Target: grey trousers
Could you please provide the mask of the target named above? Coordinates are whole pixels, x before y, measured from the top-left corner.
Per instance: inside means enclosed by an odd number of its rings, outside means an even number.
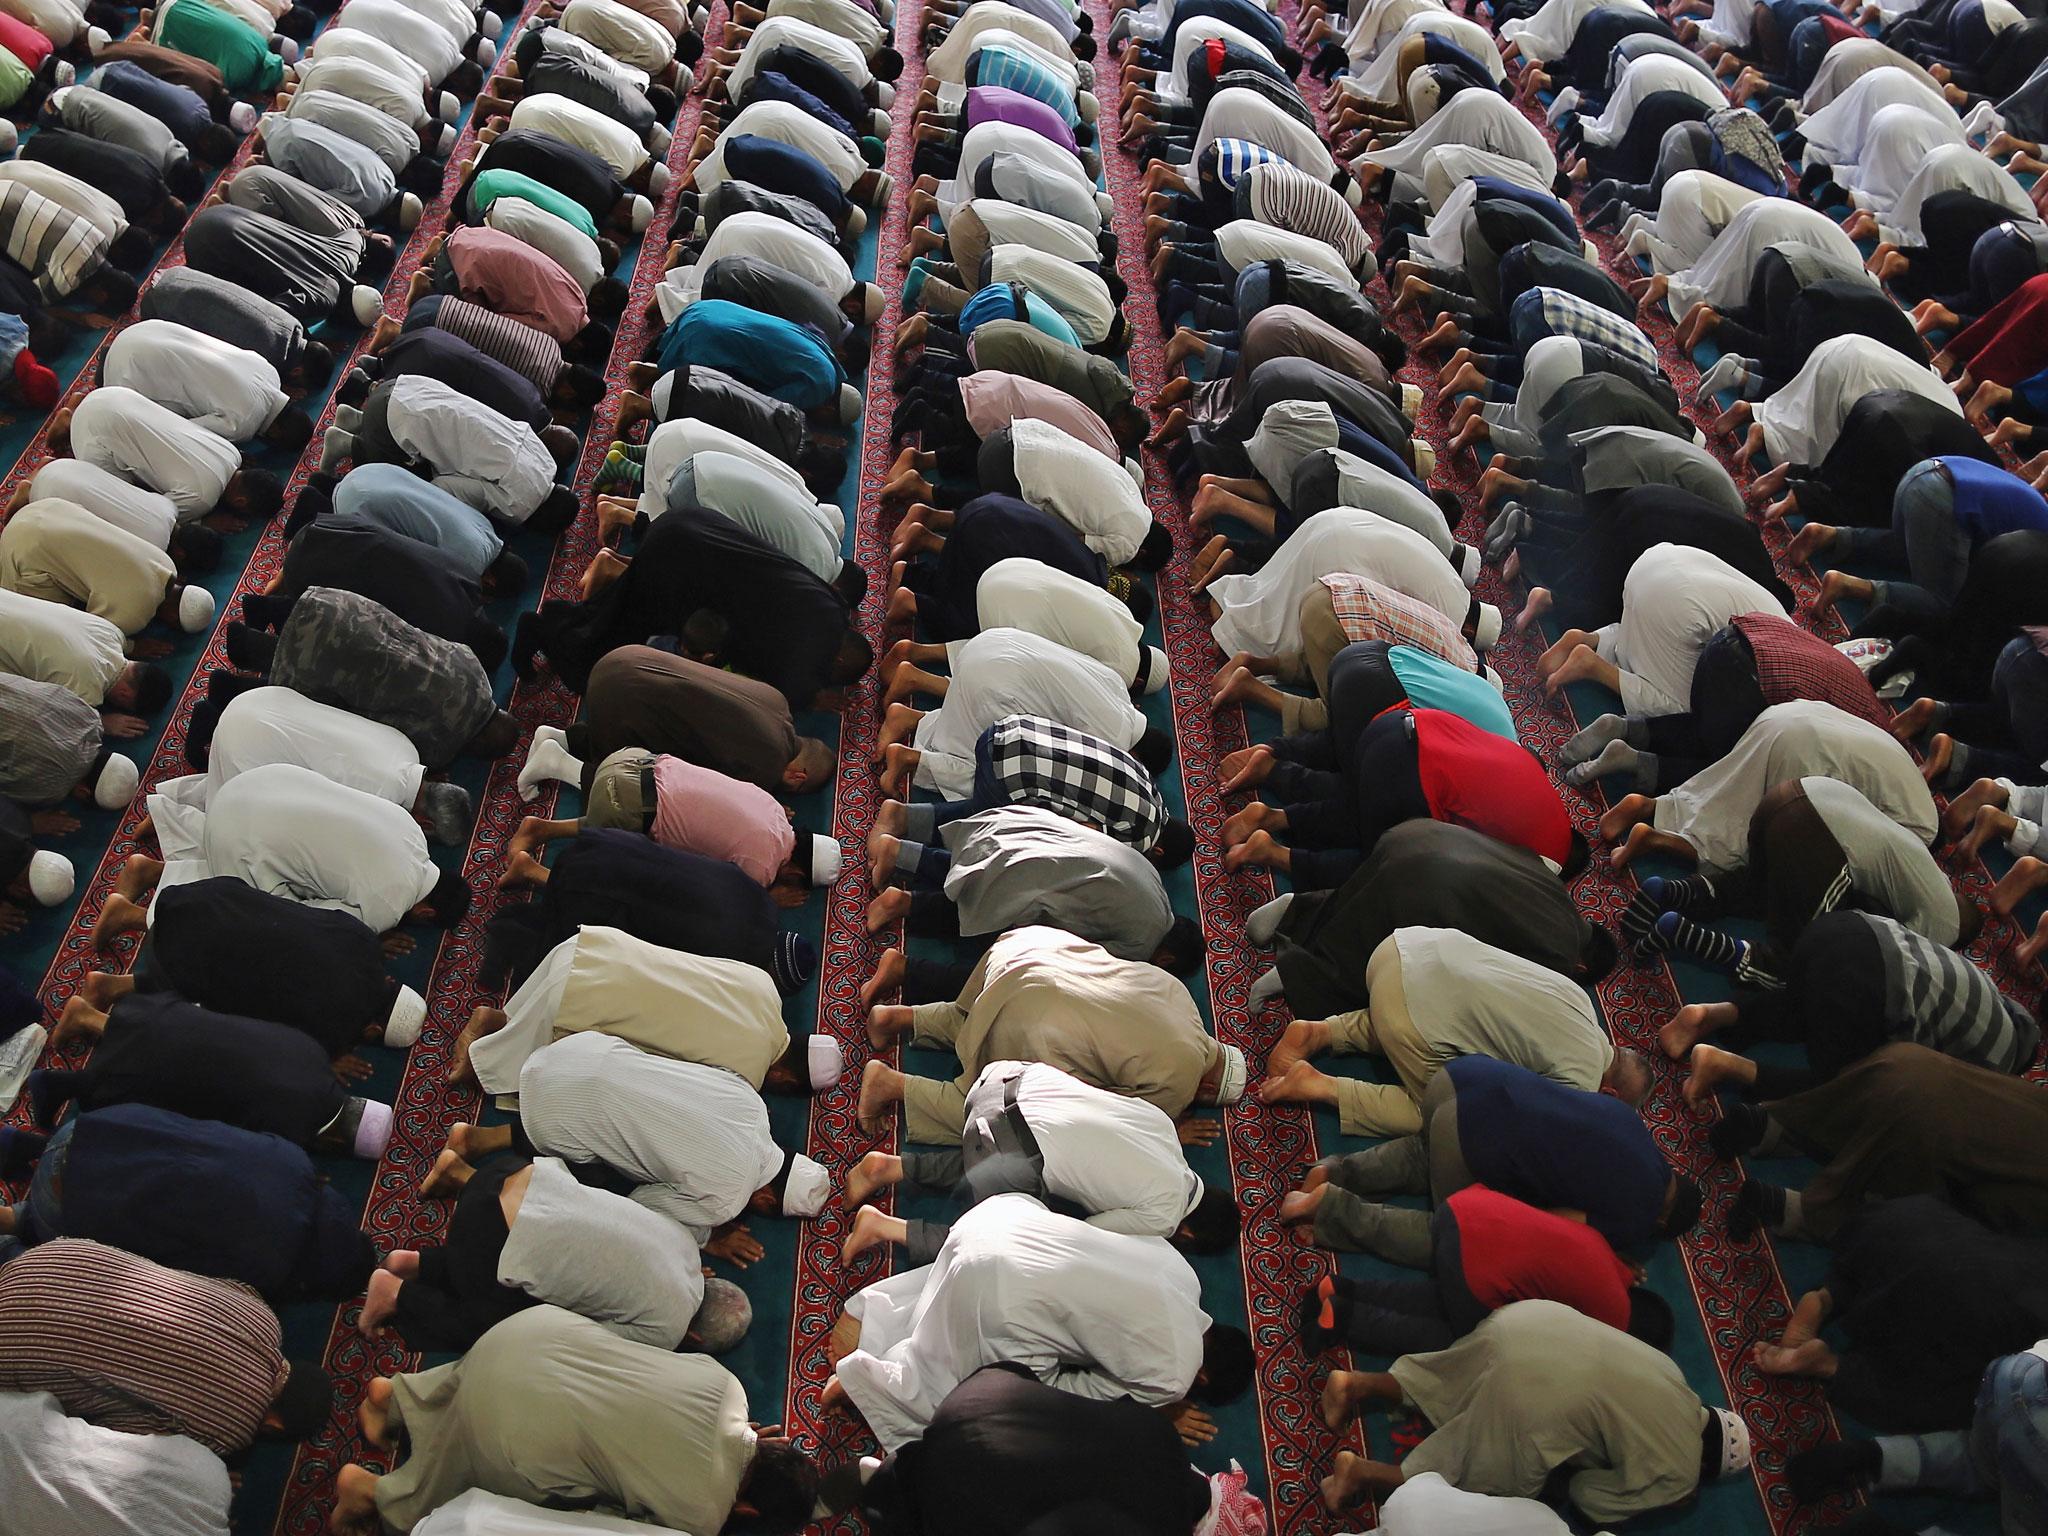
[[[1428,1194],[1434,1204],[1477,1182],[1464,1160],[1458,1136],[1456,1096],[1449,1075],[1439,1071],[1425,1089],[1420,1102],[1424,1131],[1418,1135],[1392,1138],[1362,1152],[1324,1160],[1330,1182],[1318,1206],[1314,1227],[1316,1243],[1336,1250],[1374,1252],[1395,1262],[1410,1263],[1387,1246],[1425,1256],[1413,1266],[1426,1268],[1430,1242],[1428,1213],[1380,1204],[1376,1197],[1401,1194]]]

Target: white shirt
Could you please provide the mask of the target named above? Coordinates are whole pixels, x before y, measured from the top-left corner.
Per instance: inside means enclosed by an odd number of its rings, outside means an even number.
[[[350,10],[346,18],[336,12],[335,27],[364,32],[416,62],[424,70],[429,81],[437,84],[464,63],[461,45],[468,36],[456,37],[424,7],[417,9],[394,0],[373,0]]]
[[[1101,260],[1096,227],[1077,224],[1055,214],[1020,204],[992,198],[978,198],[967,204],[987,231],[992,248],[1023,246],[1073,263],[1090,264]]]
[[[441,875],[428,853],[424,832],[408,811],[384,799],[335,782],[311,769],[282,761],[250,769],[223,783],[201,816],[180,818],[197,843],[184,843],[170,826],[157,827],[167,863],[164,879],[171,884],[228,874],[259,890],[317,908],[345,911],[381,934],[395,928],[433,889]]]
[[[993,160],[991,179],[994,196],[1021,210],[1053,216],[1088,233],[1091,239],[1101,231],[1108,194],[1098,194],[1092,182],[1079,173],[1079,163],[1057,144],[1008,123],[984,122],[971,129],[967,139],[976,141],[976,158],[969,162],[963,149],[962,169],[953,181],[942,183],[937,196],[947,219],[961,202],[976,201],[976,183],[980,166]],[[1025,135],[1037,148],[994,134],[998,128]]]
[[[1038,17],[997,0],[982,0],[960,15],[945,39],[925,57],[926,74],[931,80],[958,83],[964,80],[966,64],[990,34],[1009,34],[1004,40],[1018,40],[1055,60],[1065,60],[1062,71],[1071,86],[1077,86],[1079,76],[1073,67],[1071,47],[1055,28]]]
[[[372,66],[384,76],[413,87],[424,105],[424,93],[432,83],[425,66],[367,30],[332,25],[324,30],[307,47],[306,58],[313,61],[352,60]],[[336,79],[356,78],[352,72],[336,70],[329,73]],[[305,80],[307,65],[296,66],[301,82]],[[376,82],[380,93],[386,88],[382,80]]]
[[[788,15],[770,15],[758,23],[730,72],[726,81],[729,98],[738,100],[758,70],[762,58],[771,48],[791,46],[825,63],[858,90],[864,90],[874,80],[865,48],[836,31]]]
[[[1620,692],[1626,715],[1688,714],[1692,679],[1701,649],[1709,638],[1738,615],[1761,612],[1789,618],[1772,593],[1713,554],[1695,548],[1665,543],[1646,550],[1631,566],[1624,583],[1622,619],[1598,631],[1597,653],[1621,669]]]
[[[1420,192],[1429,169],[1428,158],[1439,150],[1484,151],[1531,166],[1547,179],[1555,174],[1556,158],[1548,140],[1514,105],[1494,92],[1464,91],[1459,93],[1397,146],[1372,151],[1370,161],[1397,173],[1397,193],[1412,198]]]
[[[46,35],[60,48],[84,36],[87,26],[82,9],[63,0],[4,0],[0,10],[27,22]]]
[[[414,86],[418,76],[398,73],[363,55],[379,45],[366,33],[330,29],[329,37],[352,39],[347,53],[330,44],[325,53],[298,64],[300,89],[330,90],[357,100],[388,115],[417,132],[435,122],[426,106],[424,85]]]
[[[1379,1508],[1378,1536],[1443,1536],[1454,1531],[1459,1536],[1569,1536],[1570,1528],[1547,1506],[1533,1499],[1479,1494],[1460,1490],[1447,1483],[1439,1473],[1429,1472],[1407,1479]],[[427,1525],[416,1526],[416,1533],[426,1533]]]
[[[1828,339],[1814,349],[1795,378],[1758,405],[1754,418],[1763,429],[1766,454],[1775,463],[1817,465],[1824,459],[1857,401],[1876,390],[1903,390],[1940,403],[1960,416],[1962,408],[1953,391],[1928,365],[1913,360],[1871,337],[1849,334]]]
[[[133,389],[105,383],[89,392],[76,407],[70,426],[71,450],[78,458],[134,480],[169,497],[183,519],[190,520],[213,510],[243,462],[239,450],[220,435],[189,421],[156,400]]]
[[[1879,220],[1879,239],[1906,247],[1926,245],[1928,238],[1921,215],[1928,200],[1941,193],[1961,191],[2003,206],[2015,219],[2028,224],[2040,222],[2029,194],[2007,170],[1966,142],[1942,144],[1924,156],[1905,184],[1891,210]]]
[[[556,214],[520,197],[501,197],[493,201],[484,216],[485,227],[514,236],[552,259],[575,279],[586,295],[608,274],[599,246],[587,233]]]
[[[1832,167],[1854,167],[1861,162],[1866,138],[1878,114],[1888,105],[1913,104],[1938,121],[1943,115],[1954,121],[1956,115],[1939,88],[1927,78],[1886,63],[1859,76],[1822,108],[1813,109],[1800,125],[1801,135],[1806,138],[1809,153]]]
[[[1328,573],[1364,574],[1401,593],[1436,609],[1455,624],[1462,625],[1472,602],[1459,574],[1427,538],[1376,513],[1358,508],[1331,508],[1311,518],[1276,550],[1263,569],[1251,574],[1224,574],[1206,589],[1223,611],[1212,632],[1226,656],[1243,650],[1264,657],[1300,650],[1299,605],[1310,585]]]
[[[0,588],[0,671],[64,687],[95,708],[103,704],[107,692],[128,664],[122,631],[108,620],[72,607]]]
[[[1334,460],[1337,468],[1337,504],[1366,508],[1421,535],[1449,562],[1459,558],[1470,559],[1474,578],[1478,567],[1468,546],[1463,557],[1455,556],[1456,546],[1443,509],[1426,493],[1411,482],[1346,450],[1335,450]],[[1550,337],[1537,343],[1537,348],[1547,345]]]
[[[542,49],[544,53],[575,59],[644,91],[651,81],[650,73],[613,56],[586,39],[572,34],[557,26],[549,26],[541,32]]]
[[[1257,91],[1239,86],[1216,91],[1207,105],[1189,162],[1198,163],[1204,150],[1217,139],[1247,139],[1262,146],[1311,175],[1328,182],[1337,168],[1326,146],[1313,130]]]
[[[259,436],[290,403],[275,366],[258,354],[168,320],[146,318],[122,328],[105,351],[103,382],[132,389],[171,408],[195,425],[236,444]]]
[[[82,180],[46,162],[16,159],[0,163],[0,181],[19,182],[87,222],[108,240],[116,239],[127,227],[129,223],[118,202]]]
[[[951,1389],[985,1364],[1012,1361],[1060,1390],[1101,1401],[1124,1396],[1153,1407],[1183,1398],[1199,1371],[1208,1316],[1201,1310],[1199,1281],[1185,1259],[1162,1239],[1110,1232],[1050,1212],[1027,1194],[1005,1194],[983,1201],[955,1222],[934,1264],[872,1284],[849,1299],[846,1311],[861,1322],[861,1347],[838,1363],[837,1377],[887,1452],[919,1436]]]
[[[808,495],[808,489],[800,474],[766,449],[720,427],[692,417],[682,417],[659,423],[649,437],[644,458],[639,511],[652,519],[667,511],[667,490],[677,470],[686,461],[701,453],[718,452],[737,456],[795,492]],[[843,521],[837,537],[843,538]]]
[[[555,460],[531,427],[487,408],[447,384],[423,375],[404,375],[390,386],[388,425],[394,440],[408,453],[434,468],[433,483],[470,505],[513,522],[523,522],[555,488]]]
[[[829,296],[842,297],[854,286],[854,276],[844,258],[833,246],[814,234],[768,212],[748,211],[724,218],[710,234],[695,262],[666,273],[656,293],[665,320],[670,322],[701,295],[702,279],[715,261],[732,256],[752,256],[807,280]]]
[[[844,564],[841,552],[843,532],[838,508],[821,505],[807,489],[792,489],[783,477],[765,475],[751,457],[715,451],[694,454],[687,462],[694,478],[697,504],[725,515],[768,545],[795,560],[822,581],[830,583],[838,577]]]
[[[954,179],[941,185],[938,197],[943,215],[951,206],[975,197],[975,178],[981,164],[999,154],[1020,157],[1075,185],[1074,200],[1094,203],[1095,187],[1078,158],[1060,145],[1025,127],[1002,121],[987,121],[972,126],[960,140],[960,154]],[[1031,205],[1070,216],[1064,208],[1051,208],[1042,200]]]
[[[997,284],[1020,283],[1051,305],[1071,326],[1083,347],[1107,340],[1121,314],[1103,278],[1086,265],[1024,245],[999,243],[990,254],[990,280]]]
[[[1510,21],[1501,25],[1500,34],[1504,40],[1516,43],[1524,56],[1537,62],[1547,62],[1562,57],[1576,36],[1579,26],[1590,13],[1611,3],[1620,3],[1649,14],[1652,8],[1641,0],[1546,0],[1545,4],[1527,20]]]
[[[653,74],[663,70],[675,58],[675,38],[659,23],[611,0],[572,0],[559,17],[561,27],[628,64]]]
[[[1130,702],[1129,683],[1100,662],[1039,636],[1012,629],[988,629],[948,650],[953,672],[945,702],[918,721],[913,743],[921,755],[915,781],[949,799],[964,798],[972,789],[976,743],[982,731],[1006,715],[1028,714],[1046,717],[1129,750],[1146,731],[1146,717]]]
[[[103,468],[77,458],[47,459],[30,481],[32,498],[53,497],[70,501],[161,549],[167,549],[179,520],[177,506],[166,496],[135,484]]]
[[[892,40],[892,32],[871,14],[849,0],[771,0],[765,11],[770,18],[788,17],[805,21],[852,41],[869,57]]]
[[[1052,513],[1073,528],[1087,546],[1115,567],[1130,563],[1154,522],[1139,490],[1123,467],[1051,423],[1031,418],[1018,418],[1010,424],[1014,469],[1023,499],[1042,510]]]
[[[1440,1065],[1467,1054],[1514,1063],[1569,1087],[1594,1092],[1613,1060],[1614,1047],[1587,990],[1574,980],[1456,930],[1403,926],[1393,934],[1406,1004],[1419,1033]]]
[[[1908,102],[1889,105],[1876,112],[1869,125],[1862,157],[1856,165],[1836,168],[1834,179],[1849,189],[1853,206],[1879,213],[1889,210],[1922,161],[1939,146],[1964,142],[1961,124],[1952,111],[1938,117],[1919,104]]]
[[[1750,819],[1766,791],[1787,780],[1812,776],[1834,778],[1858,790],[1868,802],[1928,845],[1939,827],[1933,799],[1911,754],[1886,730],[1828,704],[1804,699],[1767,707],[1724,758],[1655,800],[1655,829],[1684,837],[1697,851],[1700,870],[1708,874],[1745,867],[1748,859]]]
[[[1018,556],[996,561],[981,575],[976,588],[977,613],[981,629],[1013,629],[1027,631],[1094,659],[1127,683],[1136,676],[1143,645],[1143,629],[1126,605],[1103,588],[1029,557]],[[948,646],[949,662],[957,647],[967,642],[954,642]]]
[[[43,1536],[228,1536],[231,1488],[226,1468],[217,1456],[187,1436],[136,1434],[105,1428],[68,1414],[51,1393],[0,1393],[0,1495],[11,1530]]]
[[[1854,242],[1825,214],[1787,198],[1766,197],[1742,206],[1689,269],[1671,275],[1666,303],[1673,315],[1682,315],[1693,303],[1704,302],[1726,309],[1744,303],[1757,260],[1768,246],[1792,242],[1813,246],[1862,270],[1862,257]]]
[[[1221,225],[1214,233],[1219,256],[1234,270],[1241,271],[1247,266],[1270,259],[1285,259],[1319,270],[1347,288],[1356,288],[1357,278],[1334,248],[1319,239],[1252,219],[1238,219]]]
[[[238,695],[222,710],[211,742],[206,772],[163,781],[154,792],[172,802],[204,810],[223,785],[245,772],[276,763],[290,763],[319,773],[322,777],[410,810],[418,796],[425,770],[411,741],[398,729],[310,698],[290,688],[270,684]]]
[[[1187,1164],[1173,1119],[1152,1103],[1089,1085],[1050,1064],[1009,1061],[988,1064],[967,1093],[967,1125],[1002,1117],[1013,1082],[1015,1100],[1039,1147],[1046,1193],[1090,1211],[1087,1222],[1102,1229],[1140,1237],[1170,1238],[1203,1194],[1203,1184]]]
[[[728,122],[711,154],[699,164],[692,178],[698,191],[707,194],[728,178],[721,149],[728,138],[744,135],[760,136],[801,149],[823,164],[844,191],[849,189],[870,169],[853,144],[841,133],[791,103],[761,99],[748,104]]]
[[[567,97],[549,92],[523,96],[514,106],[509,119],[511,129],[531,129],[586,150],[604,160],[619,180],[628,180],[650,161],[647,145],[625,125]]]
[[[474,1487],[438,1508],[413,1527],[412,1536],[685,1536],[668,1528],[595,1513],[549,1510]]]
[[[719,1226],[741,1214],[755,1192],[772,1182],[785,1158],[773,1139],[761,1096],[733,1072],[655,1056],[609,1035],[584,1031],[535,1050],[520,1073],[521,1120],[526,1134],[538,1149],[571,1162],[600,1162],[638,1184],[630,1199],[682,1225],[701,1246]]]
[[[1725,92],[1718,83],[1684,61],[1661,53],[1650,53],[1634,59],[1625,67],[1600,119],[1583,122],[1583,136],[1586,144],[1601,148],[1615,143],[1626,131],[1639,104],[1653,94],[1674,93],[1687,95],[1714,110],[1724,110],[1729,103]]]

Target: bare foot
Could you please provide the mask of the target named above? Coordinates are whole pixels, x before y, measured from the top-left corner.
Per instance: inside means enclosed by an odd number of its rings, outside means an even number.
[[[1270,833],[1262,830],[1254,833],[1244,841],[1227,848],[1224,858],[1225,869],[1233,871],[1247,867],[1272,867],[1279,864],[1287,851]]]
[[[891,889],[879,892],[870,902],[866,912],[866,925],[868,933],[873,934],[902,920],[907,914],[911,905],[911,894],[908,890]]]
[[[476,1042],[504,1028],[508,1022],[506,1011],[486,1005],[478,1005],[453,1042],[447,1076],[451,1085],[476,1086],[477,1081],[470,1057],[471,1050]]]
[[[1553,601],[1551,592],[1546,587],[1532,587],[1522,608],[1515,621],[1515,629],[1518,634],[1525,633],[1550,611]]]
[[[849,1266],[855,1263],[869,1250],[887,1244],[892,1229],[898,1220],[873,1207],[864,1206],[856,1211],[850,1231],[842,1244],[840,1259],[842,1266]]]
[[[1673,1061],[1684,1060],[1704,1035],[1711,1031],[1711,1004],[1689,1004],[1680,1008],[1671,1020],[1660,1029],[1658,1037],[1660,1046],[1666,1056]]]
[[[451,1147],[440,1152],[428,1176],[422,1183],[419,1192],[423,1199],[451,1199],[458,1195],[474,1170],[468,1162]]]
[[[904,1075],[879,1060],[870,1060],[863,1069],[857,1108],[857,1116],[862,1129],[870,1134],[878,1132],[888,1111],[902,1099]]]
[[[1284,1074],[1271,1074],[1257,1087],[1261,1102],[1336,1103],[1336,1081],[1304,1061],[1294,1063]]]
[[[1329,1048],[1333,1031],[1328,1021],[1296,1020],[1289,1024],[1269,1055],[1267,1067],[1268,1076],[1282,1076],[1291,1070],[1293,1066]]]
[[[364,1304],[359,1315],[357,1327],[364,1337],[374,1339],[380,1336],[395,1311],[397,1301],[403,1282],[399,1275],[380,1268],[370,1276]],[[367,1413],[371,1397],[366,1393],[363,1410]],[[373,1393],[381,1381],[373,1381],[370,1387]],[[383,1444],[381,1440],[372,1435],[373,1442]]]
[[[1944,777],[1953,758],[1955,745],[1954,737],[1945,732],[1937,732],[1928,743],[1922,767],[1923,779],[1931,786]]]
[[[1281,1225],[1298,1226],[1312,1223],[1328,1186],[1326,1184],[1315,1189],[1291,1192],[1284,1196],[1279,1205],[1276,1218]]]
[[[1263,743],[1231,752],[1224,759],[1221,766],[1224,781],[1220,793],[1230,794],[1242,789],[1256,787],[1269,776],[1277,759],[1271,747]]]
[[[1369,1372],[1334,1370],[1326,1380],[1321,1396],[1321,1416],[1326,1427],[1333,1431],[1340,1431],[1352,1421],[1363,1406],[1380,1395],[1378,1375]]]
[[[892,1186],[900,1181],[903,1175],[903,1163],[900,1157],[881,1151],[868,1152],[847,1176],[843,1197],[846,1208],[856,1209],[864,1205],[878,1190]]]
[[[902,946],[883,951],[873,975],[862,987],[860,997],[862,1008],[870,1013],[874,1010],[877,999],[895,992],[901,987],[908,959]]]
[[[61,1054],[77,1042],[86,1040],[97,1041],[107,1026],[107,1014],[95,1008],[83,995],[74,995],[66,1001],[47,1045],[53,1053]]]
[[[1617,841],[1633,827],[1648,822],[1655,812],[1654,798],[1641,794],[1629,794],[1603,815],[1596,829],[1603,840],[1612,843]]]
[[[366,1440],[381,1448],[388,1448],[393,1444],[389,1424],[389,1412],[394,1390],[391,1378],[378,1377],[371,1380],[366,1387],[358,1412],[359,1425]],[[394,1294],[397,1285],[396,1278],[392,1277]]]
[[[1892,732],[1899,741],[1909,743],[1919,739],[1931,725],[1939,707],[1938,701],[1928,698],[1919,698],[1896,714],[1891,725]]]
[[[901,1005],[887,1005],[870,1008],[866,1029],[871,1046],[877,1050],[883,1050],[912,1033],[915,1026],[914,1009]]]
[[[120,937],[143,929],[146,925],[145,911],[141,906],[116,892],[109,895],[100,915],[96,920],[90,934],[91,942],[96,949],[108,949]]]
[[[1219,841],[1228,846],[1246,841],[1256,831],[1273,830],[1279,813],[1259,801],[1255,801],[1228,817],[1219,832]]]
[[[1984,847],[1993,842],[2004,843],[2017,829],[2019,820],[2008,812],[1993,805],[1981,805],[1977,809],[1968,833],[1957,846],[1957,853],[1963,858],[1980,857]]]
[[[1711,1103],[1719,1088],[1729,1084],[1749,1084],[1755,1082],[1755,1065],[1746,1058],[1702,1042],[1695,1046],[1691,1052],[1690,1073],[1682,1089],[1687,1103],[1696,1109]]]
[[[1995,778],[1978,778],[1966,789],[1951,798],[1943,814],[1942,835],[1945,840],[1952,840],[1973,829],[1980,819],[1979,812],[1985,808],[2003,809],[2009,798],[2007,791]]]
[[[510,854],[504,869],[496,881],[496,888],[500,890],[513,890],[543,883],[547,872],[535,854],[524,849]]]
[[[131,976],[103,971],[93,971],[88,974],[81,985],[80,994],[94,1009],[104,1012],[118,999],[134,989],[134,980]]]
[[[2039,964],[2044,950],[2048,950],[2048,914],[2044,914],[2029,937],[2014,947],[2012,954],[2014,966],[2021,974],[2029,974]]]
[[[2023,856],[2016,861],[2011,869],[1994,887],[1989,903],[1992,911],[2009,918],[2023,899],[2048,883],[2048,864],[2032,856]]]
[[[1791,1348],[1781,1344],[1757,1344],[1753,1355],[1757,1368],[1767,1375],[1785,1375],[1824,1379],[1831,1378],[1835,1373],[1837,1362],[1833,1350],[1820,1338],[1810,1338]]]

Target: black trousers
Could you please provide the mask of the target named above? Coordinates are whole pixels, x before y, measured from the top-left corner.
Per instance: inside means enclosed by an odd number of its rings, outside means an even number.
[[[1730,624],[1713,634],[1701,649],[1691,686],[1689,713],[1651,717],[1644,722],[1644,747],[1658,756],[1657,793],[1661,794],[1727,754],[1765,707],[1751,647],[1740,631]]]
[[[497,1281],[498,1261],[510,1233],[499,1202],[505,1180],[530,1165],[531,1158],[511,1153],[494,1156],[479,1166],[457,1199],[445,1245],[421,1248],[419,1272],[401,1286],[391,1324],[410,1348],[420,1352],[465,1351],[495,1324],[538,1302],[536,1298]]]

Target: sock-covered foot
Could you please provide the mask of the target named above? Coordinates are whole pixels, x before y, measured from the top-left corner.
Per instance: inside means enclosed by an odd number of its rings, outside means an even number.
[[[1738,1241],[1746,1240],[1760,1228],[1778,1229],[1785,1224],[1789,1195],[1785,1189],[1752,1178],[1744,1182],[1730,1210],[1727,1226],[1730,1237]]]
[[[1708,1130],[1709,1146],[1719,1158],[1731,1160],[1748,1155],[1763,1143],[1768,1129],[1768,1117],[1759,1106],[1747,1103],[1735,1103],[1725,1106],[1722,1119]]]
[[[1696,875],[1683,877],[1648,877],[1622,916],[1620,923],[1624,938],[1632,947],[1642,952],[1660,952],[1661,947],[1655,931],[1658,918],[1667,911],[1700,913],[1711,910],[1715,893],[1709,877]]]
[[[0,1177],[15,1179],[26,1176],[34,1167],[49,1139],[41,1133],[18,1127],[0,1127]]]
[[[1256,979],[1248,990],[1247,998],[1248,1006],[1256,1009],[1284,996],[1284,985],[1278,969],[1274,966]]]
[[[1640,752],[1624,740],[1616,739],[1609,741],[1597,754],[1568,768],[1564,775],[1566,783],[1574,787],[1583,787],[1609,775],[1626,774],[1630,776],[1633,789],[1640,791],[1643,765],[1646,760],[1654,762],[1652,755]]]
[[[433,840],[448,846],[461,846],[465,844],[473,817],[473,801],[467,789],[452,783],[438,782],[425,785],[420,794],[421,809],[426,813]]]
[[[526,802],[537,798],[542,783],[552,780],[568,783],[581,782],[583,763],[570,754],[559,736],[541,737],[537,735],[532,749],[518,776],[517,787],[521,799]]]
[[[1270,946],[1293,900],[1293,893],[1284,893],[1254,910],[1247,918],[1245,932],[1249,942],[1262,947]]]
[[[1736,971],[1747,957],[1751,946],[1716,929],[1705,927],[1677,912],[1666,911],[1655,923],[1656,949],[1681,955],[1703,965],[1724,970]]]
[[[1820,1445],[1793,1455],[1787,1462],[1787,1479],[1800,1502],[1813,1502],[1836,1492],[1859,1488],[1875,1480],[1881,1468],[1881,1452],[1876,1442],[1869,1440],[1844,1440]]]
[[[1565,767],[1573,767],[1597,758],[1611,743],[1625,740],[1629,722],[1625,715],[1609,713],[1600,716],[1569,739],[1562,751],[1560,761]]]

